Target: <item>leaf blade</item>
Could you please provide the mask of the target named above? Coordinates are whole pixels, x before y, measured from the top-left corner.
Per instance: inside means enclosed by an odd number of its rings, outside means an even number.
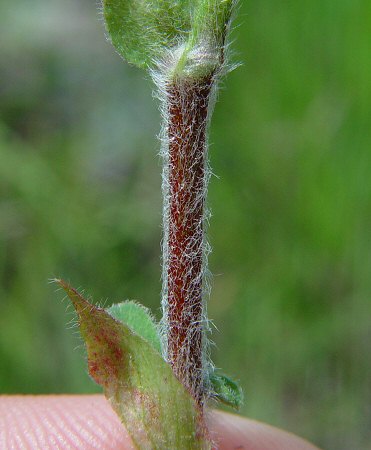
[[[103,309],[94,306],[84,299],[80,293],[62,280],[55,280],[65,291],[71,300],[79,317],[79,326],[87,348],[89,372],[93,379],[104,388],[104,393],[130,434],[135,445],[141,449],[164,448],[201,449],[211,449],[205,434],[200,414],[193,400],[182,384],[176,379],[170,367],[153,347],[124,324],[115,319]]]
[[[190,27],[190,10],[191,0],[180,0],[176,1],[166,0],[153,0],[149,1],[133,0],[103,0],[103,11],[107,30],[113,45],[121,55],[130,63],[145,68],[151,66],[155,60],[161,57],[165,47],[170,49]]]
[[[239,409],[243,402],[243,398],[242,391],[238,384],[227,376],[223,374],[213,372],[210,376],[210,382],[213,392],[213,397],[225,404],[234,408],[235,409]]]
[[[133,331],[149,343],[161,354],[161,345],[158,328],[148,308],[146,308],[142,305],[134,301],[126,301],[118,304],[114,304],[105,310],[111,315],[111,316],[130,327]]]

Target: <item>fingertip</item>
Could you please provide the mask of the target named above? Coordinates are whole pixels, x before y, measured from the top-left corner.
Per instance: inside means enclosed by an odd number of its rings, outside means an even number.
[[[101,395],[70,396],[66,395],[54,396],[0,396],[0,447],[9,450],[17,449],[32,450],[38,449],[49,450],[88,450],[92,449],[109,450],[135,450],[132,442],[127,432],[105,398]],[[315,446],[294,435],[265,424],[238,416],[219,411],[212,411],[209,418],[212,437],[217,446],[218,450],[318,450]]]
[[[213,431],[213,437],[216,442],[218,450],[320,450],[312,444],[290,433],[260,422],[244,418],[240,416],[219,411],[213,411],[211,414],[211,427]]]
[[[0,448],[11,450],[16,449],[70,450],[91,450],[95,449],[114,450],[135,450],[126,431],[104,397],[100,395],[74,396],[63,395],[37,396],[4,396],[0,398]]]

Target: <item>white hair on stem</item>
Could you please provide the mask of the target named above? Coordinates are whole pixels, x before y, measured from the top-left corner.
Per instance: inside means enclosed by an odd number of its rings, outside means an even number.
[[[163,121],[160,135],[163,166],[163,176],[162,189],[163,193],[162,292],[162,304],[163,316],[161,324],[161,333],[164,357],[172,366],[174,371],[202,408],[211,394],[208,375],[213,367],[209,355],[209,346],[207,335],[210,330],[206,306],[210,293],[210,273],[208,269],[208,259],[211,249],[206,237],[206,228],[210,214],[206,204],[208,183],[212,173],[210,169],[208,155],[208,131],[210,120],[216,100],[219,78],[228,71],[225,55],[226,45],[222,51],[218,48],[218,54],[223,56],[214,70],[208,75],[194,78],[190,76],[179,79],[173,76],[173,71],[185,46],[180,43],[162,59],[150,73],[158,89],[155,94],[160,101],[160,108]],[[191,61],[198,65],[210,60],[210,54],[200,45],[193,52]],[[180,301],[181,305],[175,305]]]

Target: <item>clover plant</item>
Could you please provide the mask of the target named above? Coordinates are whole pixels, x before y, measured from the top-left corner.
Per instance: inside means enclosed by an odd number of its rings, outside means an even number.
[[[69,296],[78,314],[80,330],[87,347],[89,372],[93,379],[102,386],[105,394],[130,434],[135,446],[140,449],[210,449],[213,445],[207,426],[207,406],[212,397],[237,408],[241,402],[241,392],[236,383],[214,369],[209,357],[207,339],[208,324],[205,301],[208,295],[207,270],[207,259],[209,248],[205,235],[205,227],[208,217],[206,202],[207,185],[210,174],[207,153],[208,126],[215,100],[218,81],[228,67],[226,55],[228,34],[236,0],[103,0],[103,13],[109,38],[120,55],[128,62],[148,71],[155,83],[157,95],[161,102],[163,121],[161,134],[163,167],[163,242],[162,303],[163,317],[160,324],[156,323],[146,308],[134,302],[125,302],[103,309],[92,305],[67,283],[62,280],[56,280]]]

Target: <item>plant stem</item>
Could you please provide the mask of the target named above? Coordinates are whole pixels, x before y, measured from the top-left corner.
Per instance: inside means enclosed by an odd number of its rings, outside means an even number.
[[[193,81],[173,81],[166,86],[167,141],[168,145],[164,171],[165,201],[165,232],[163,252],[164,266],[163,288],[164,322],[166,326],[166,357],[172,367],[175,374],[191,393],[198,405],[202,408],[206,399],[204,378],[206,357],[205,352],[206,341],[204,328],[205,318],[203,302],[205,264],[206,264],[204,229],[205,203],[208,176],[207,169],[207,136],[208,111],[212,82],[212,76],[205,79]]]

